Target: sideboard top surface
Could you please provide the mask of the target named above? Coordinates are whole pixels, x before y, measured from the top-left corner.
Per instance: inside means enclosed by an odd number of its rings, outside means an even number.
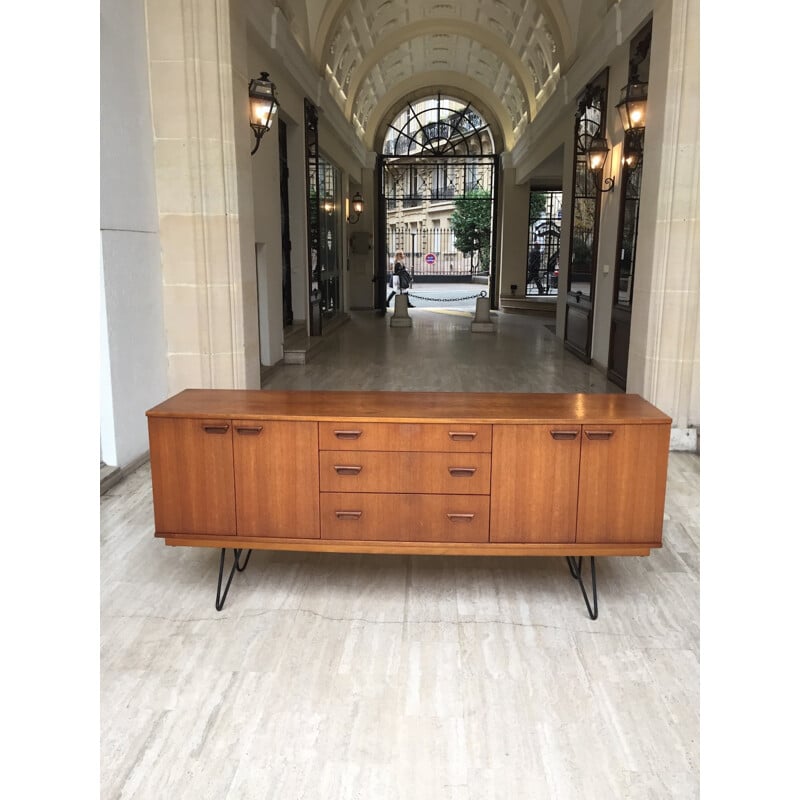
[[[545,393],[423,392],[371,391],[293,391],[204,389],[186,389],[149,410],[146,414],[151,417],[194,417],[206,419],[218,418],[372,422],[399,422],[442,421],[457,423],[474,423],[481,422],[515,424],[537,423],[568,424],[670,424],[671,418],[636,394]]]

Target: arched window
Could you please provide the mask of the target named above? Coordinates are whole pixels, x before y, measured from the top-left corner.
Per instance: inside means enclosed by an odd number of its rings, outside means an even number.
[[[468,103],[438,94],[408,104],[388,127],[382,151],[384,156],[437,156],[458,155],[468,153],[476,155],[493,155],[495,151],[490,129],[483,117]]]

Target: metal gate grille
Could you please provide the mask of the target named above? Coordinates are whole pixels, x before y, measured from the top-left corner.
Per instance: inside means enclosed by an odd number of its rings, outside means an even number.
[[[381,200],[385,209],[384,255],[389,269],[396,250],[404,250],[406,262],[414,277],[469,278],[474,275],[490,275],[494,248],[496,156],[443,156],[385,157],[381,158]]]

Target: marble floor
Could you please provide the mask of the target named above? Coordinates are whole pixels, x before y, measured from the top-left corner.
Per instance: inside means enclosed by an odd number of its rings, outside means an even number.
[[[101,794],[102,798],[249,800],[473,800],[694,798],[699,796],[699,456],[671,453],[663,547],[646,558],[608,558],[597,561],[600,619],[590,621],[578,588],[561,558],[473,558],[254,552],[246,571],[236,575],[223,612],[214,611],[218,550],[168,547],[154,539],[148,464],[126,477],[101,498]],[[411,329],[389,328],[389,318],[361,312],[329,339],[308,365],[280,367],[267,378],[266,388],[551,391],[616,391],[598,371],[567,354],[540,318],[499,314],[496,334],[470,334],[468,316],[420,310]]]

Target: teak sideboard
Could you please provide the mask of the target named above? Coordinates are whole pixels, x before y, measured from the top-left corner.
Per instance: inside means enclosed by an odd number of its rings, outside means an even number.
[[[565,555],[574,578],[578,579],[591,617],[596,618],[595,556],[646,555],[661,544],[671,419],[635,394],[567,394],[210,390],[184,390],[148,411],[155,531],[167,544],[222,548],[216,607],[221,610],[234,572],[247,566],[242,550],[269,549],[452,555]],[[583,556],[590,556],[594,609],[590,604],[581,575]],[[225,548],[234,550],[233,568],[221,595]]]

